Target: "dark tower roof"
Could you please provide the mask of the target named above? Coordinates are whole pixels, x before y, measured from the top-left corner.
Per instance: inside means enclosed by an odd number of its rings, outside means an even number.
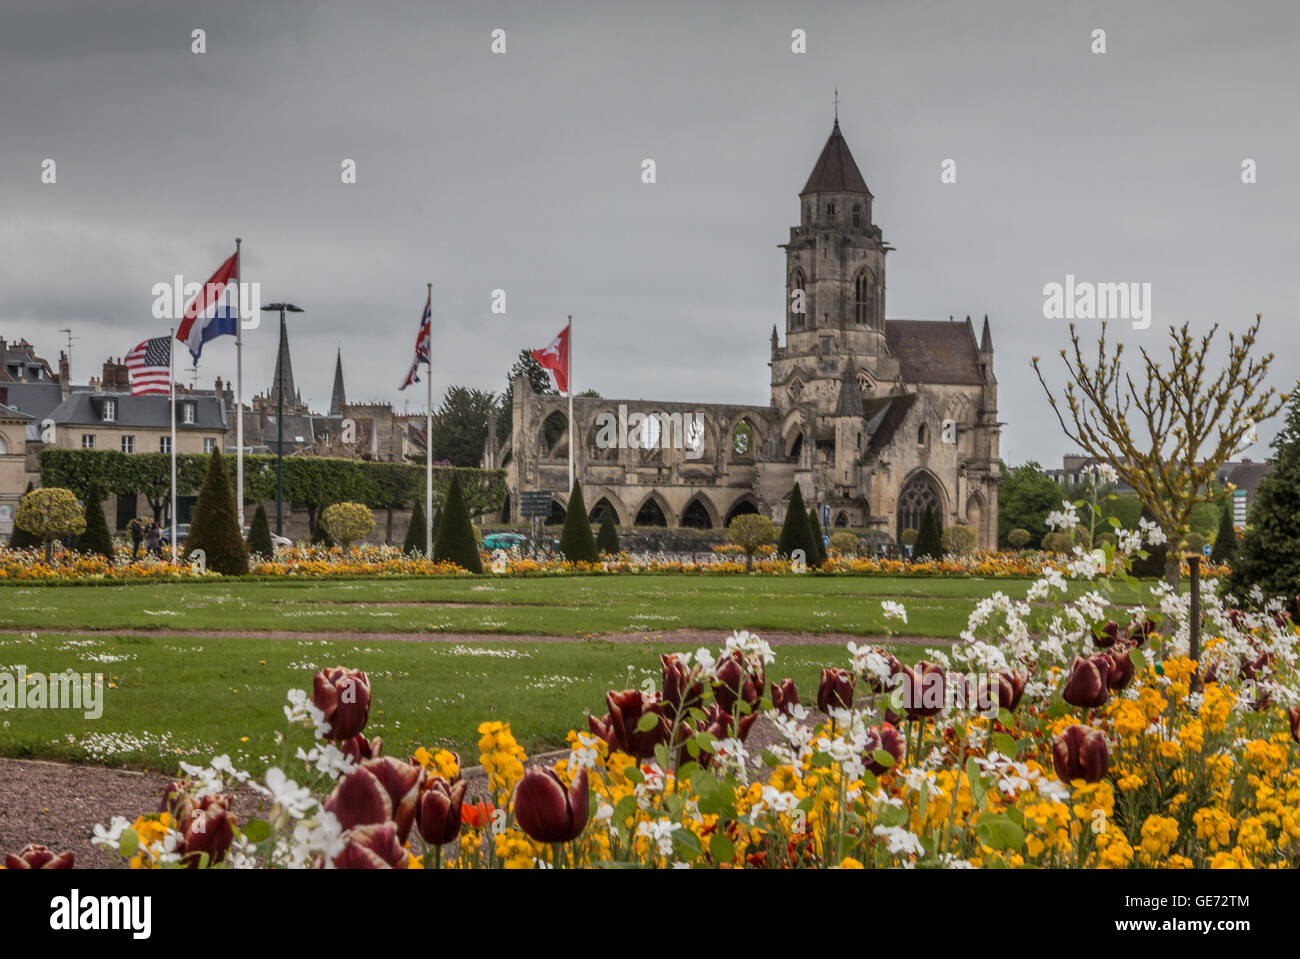
[[[837,120],[809,179],[800,196],[817,193],[852,193],[871,194],[842,134]]]
[[[281,326],[281,333],[276,362],[275,370],[269,396],[270,403],[273,407],[278,406],[281,381],[281,370],[283,366],[284,405],[292,410],[297,404],[298,396],[294,382],[291,359],[289,351],[286,326]]]
[[[341,360],[341,346],[336,357],[336,365],[329,414],[333,416],[342,416],[346,401]]]
[[[993,350],[989,320],[987,314],[984,317],[980,348],[980,353],[991,353]]]
[[[851,368],[846,365],[843,375],[836,410],[834,415],[838,417],[861,417],[863,413],[863,402],[856,376]]]

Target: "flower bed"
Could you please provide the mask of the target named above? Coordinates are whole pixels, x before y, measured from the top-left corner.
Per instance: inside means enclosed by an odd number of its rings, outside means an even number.
[[[751,868],[984,867],[1293,867],[1300,863],[1300,687],[1297,677],[1297,630],[1277,602],[1254,614],[1225,606],[1206,590],[1203,649],[1193,662],[1189,597],[1156,587],[1149,609],[1125,625],[1101,619],[1115,581],[1100,574],[1113,564],[1082,553],[1062,568],[1047,568],[1020,602],[998,593],[976,606],[960,644],[906,667],[881,648],[848,646],[844,663],[824,668],[812,710],[789,680],[767,682],[776,654],[748,631],[734,634],[723,649],[664,656],[661,685],[609,692],[602,708],[569,734],[570,753],[551,767],[529,767],[506,722],[479,725],[481,785],[473,796],[455,754],[421,748],[407,760],[382,755],[382,742],[364,737],[372,689],[365,672],[336,667],[315,674],[312,693],[290,690],[282,767],[296,763],[295,780],[275,766],[260,784],[219,755],[205,768],[186,765],[156,810],[96,828],[97,841],[139,867],[550,868],[619,866]],[[270,814],[258,819],[231,808],[230,787],[237,781],[263,794]],[[33,846],[8,859],[10,867],[70,865],[53,851]],[[749,739],[758,720],[771,723],[776,739],[761,750]],[[888,619],[907,623],[903,606],[881,606]],[[1067,598],[1072,579],[1088,581],[1083,595]]]

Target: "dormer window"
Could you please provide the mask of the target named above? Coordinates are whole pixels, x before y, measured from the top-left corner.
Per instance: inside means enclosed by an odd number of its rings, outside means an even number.
[[[107,399],[103,401],[102,412],[102,420],[105,422],[111,422],[115,421],[116,415],[116,401],[111,399]]]
[[[835,204],[832,202],[827,204],[827,208],[826,211],[828,216],[834,216],[836,211],[835,208]]]
[[[190,402],[181,404],[182,419],[182,423],[191,425],[196,422],[196,408],[194,403]]]

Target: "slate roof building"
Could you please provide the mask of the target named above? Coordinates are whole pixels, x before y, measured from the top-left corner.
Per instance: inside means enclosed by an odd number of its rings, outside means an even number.
[[[999,432],[993,341],[987,316],[978,334],[972,321],[886,319],[886,256],[891,250],[872,216],[872,194],[836,121],[799,197],[801,218],[781,247],[785,254],[784,342],[773,325],[770,358],[770,402],[766,407],[574,397],[576,471],[594,520],[610,508],[618,524],[722,528],[738,513],[761,512],[782,523],[791,489],[798,482],[805,500],[829,509],[831,526],[869,529],[882,541],[896,542],[904,530],[918,528],[926,507],[933,507],[942,525],[969,525],[980,547],[993,548],[996,542]],[[522,378],[515,380],[512,432],[505,445],[485,449],[485,464],[505,464],[510,495],[504,518],[520,522],[519,492],[537,490],[553,491],[553,520],[562,517],[567,499],[567,398],[537,395]],[[629,428],[605,429],[622,405]]]

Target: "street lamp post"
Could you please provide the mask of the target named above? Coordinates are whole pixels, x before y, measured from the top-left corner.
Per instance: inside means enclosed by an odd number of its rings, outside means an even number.
[[[277,350],[277,369],[276,373],[277,383],[277,484],[276,529],[277,535],[283,535],[283,441],[284,379],[283,368],[286,358],[282,348],[286,342],[285,313],[290,312],[300,313],[304,311],[290,303],[281,302],[262,307],[262,311],[278,311],[280,315],[280,346]]]

